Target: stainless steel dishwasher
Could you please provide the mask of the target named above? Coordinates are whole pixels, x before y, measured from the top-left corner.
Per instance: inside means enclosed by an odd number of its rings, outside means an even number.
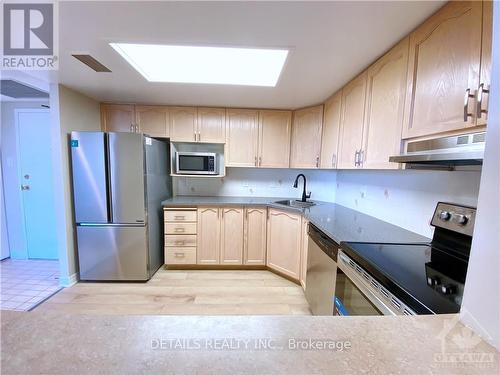
[[[309,238],[308,245],[307,270],[306,277],[306,289],[305,294],[313,315],[334,315],[334,298],[337,269],[337,257],[339,245],[332,240],[325,234],[310,223],[308,233]]]

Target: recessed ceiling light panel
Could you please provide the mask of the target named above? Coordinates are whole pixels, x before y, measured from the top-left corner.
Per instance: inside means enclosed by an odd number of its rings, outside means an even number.
[[[288,50],[282,49],[264,49],[182,46],[120,43],[109,43],[114,49],[150,82],[163,82],[238,85],[261,86],[275,87],[277,83],[288,54]]]

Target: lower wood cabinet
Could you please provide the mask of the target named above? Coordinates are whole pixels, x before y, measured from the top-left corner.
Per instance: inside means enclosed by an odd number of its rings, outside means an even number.
[[[302,215],[274,209],[269,209],[268,214],[267,251],[267,266],[277,271],[299,281],[300,275],[302,236]]]
[[[245,212],[244,241],[244,249],[243,264],[248,265],[266,265],[267,231],[267,208],[257,207],[246,207]]]
[[[309,224],[308,220],[304,219],[302,221],[302,229],[301,233],[302,237],[301,250],[301,257],[300,274],[299,281],[305,291],[306,288],[306,276],[307,268],[308,246],[308,226]]]
[[[215,207],[199,207],[197,217],[198,217],[197,250],[197,264],[216,265],[220,263],[220,209]]]
[[[244,231],[244,209],[240,207],[236,208],[220,208],[221,212],[220,251],[220,264],[233,265],[239,265],[243,264]]]

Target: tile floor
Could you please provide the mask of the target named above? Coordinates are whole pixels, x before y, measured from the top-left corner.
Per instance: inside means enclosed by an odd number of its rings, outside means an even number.
[[[59,285],[59,278],[58,261],[48,260],[18,260],[6,259],[0,262],[0,308],[3,310],[11,310],[26,311],[30,310],[42,301],[49,297],[62,288]]]

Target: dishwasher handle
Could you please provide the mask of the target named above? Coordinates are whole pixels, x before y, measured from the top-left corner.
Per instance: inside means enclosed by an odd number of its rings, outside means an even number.
[[[308,233],[310,239],[325,253],[336,262],[339,248],[339,245],[329,237],[320,230],[310,223]]]

